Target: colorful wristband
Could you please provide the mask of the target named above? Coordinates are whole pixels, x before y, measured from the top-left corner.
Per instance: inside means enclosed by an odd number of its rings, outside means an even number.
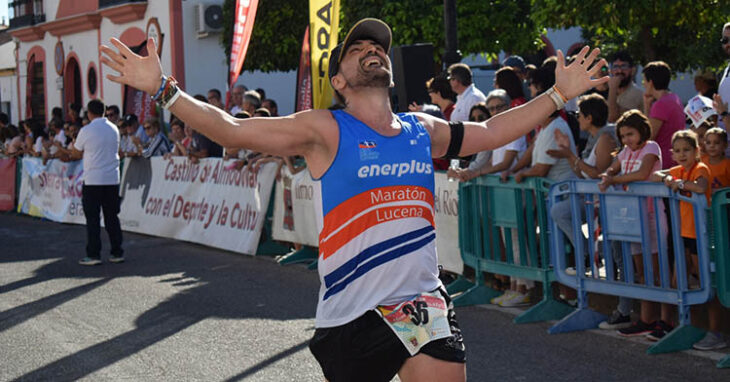
[[[179,98],[180,94],[179,89],[177,85],[177,81],[173,77],[169,77],[166,82],[165,88],[157,101],[164,109],[169,109],[175,101]]]
[[[166,86],[168,78],[164,75],[162,75],[162,81],[160,87],[153,97],[150,97],[154,100],[157,101],[161,95]]]

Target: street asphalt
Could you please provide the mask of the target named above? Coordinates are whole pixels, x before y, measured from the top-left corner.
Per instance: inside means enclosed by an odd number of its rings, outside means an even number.
[[[252,257],[175,240],[125,233],[124,241],[127,263],[84,267],[76,263],[84,255],[85,227],[55,223],[7,213],[0,215],[0,381],[323,381],[322,372],[306,346],[312,334],[319,282],[316,273],[301,265],[280,266],[269,256]],[[556,335],[546,333],[550,323],[517,325],[511,322],[516,311],[480,306],[456,309],[467,347],[467,376],[472,381],[730,381],[730,369],[716,369],[715,364],[725,353],[702,353],[694,351],[647,356],[648,341],[626,340],[598,330]],[[104,250],[108,252],[108,243],[104,237]]]

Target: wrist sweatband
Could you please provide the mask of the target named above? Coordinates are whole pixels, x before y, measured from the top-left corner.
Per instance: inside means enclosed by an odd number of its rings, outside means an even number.
[[[179,90],[175,84],[174,88],[174,92],[170,98],[166,103],[162,105],[163,108],[168,109],[176,102],[181,95],[182,94]]]
[[[459,158],[459,154],[463,142],[464,130],[464,126],[462,122],[449,122],[450,132],[451,130],[451,136],[449,146],[446,154],[443,158],[450,159],[455,159]]]
[[[553,85],[552,87],[555,91],[561,98],[563,102],[563,103],[567,103],[569,99],[567,98],[557,86],[558,85]]]
[[[545,92],[554,103],[557,109],[558,110],[562,110],[565,105],[566,101],[562,95],[557,89],[555,86],[553,86]]]

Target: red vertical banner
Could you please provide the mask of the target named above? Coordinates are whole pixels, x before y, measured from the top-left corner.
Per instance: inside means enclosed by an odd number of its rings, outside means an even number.
[[[158,117],[158,111],[155,103],[147,93],[132,87],[124,85],[124,89],[123,114],[131,113],[137,115],[139,123],[143,124],[145,120]],[[146,56],[148,53],[145,40],[140,46],[132,48],[132,51],[142,56]]]
[[[236,9],[229,70],[229,84],[231,89],[237,80],[245,59],[253,27],[258,4],[258,0],[237,0],[236,5]]]
[[[15,203],[16,172],[16,158],[2,158],[0,161],[0,211],[9,211],[14,209]]]
[[[297,75],[296,102],[296,111],[308,110],[313,108],[312,89],[311,62],[309,36],[309,25],[305,31],[305,35],[303,40],[299,66]]]

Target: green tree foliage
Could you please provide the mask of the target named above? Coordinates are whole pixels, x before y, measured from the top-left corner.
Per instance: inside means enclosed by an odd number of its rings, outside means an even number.
[[[308,0],[260,0],[249,46],[243,67],[244,71],[260,70],[265,72],[276,71],[286,71],[296,69],[298,66],[302,40],[309,21],[308,10]],[[230,57],[232,35],[236,0],[225,0],[223,6],[223,20],[224,28],[221,34],[221,45],[225,48],[226,57]]]
[[[718,67],[723,63],[724,55],[718,42],[723,24],[730,20],[730,0],[622,0],[604,1],[568,0],[457,0],[458,46],[463,55],[482,54],[493,59],[501,50],[528,55],[541,47],[539,36],[547,28],[582,27],[584,40],[591,45],[601,47],[607,55],[621,49],[626,49],[641,63],[663,59],[675,70],[685,70],[709,67]],[[285,71],[297,68],[304,31],[308,23],[308,0],[260,0],[251,42],[243,70]],[[445,39],[443,16],[443,0],[341,0],[341,11],[339,41],[343,39],[349,27],[362,17],[377,17],[387,22],[393,29],[394,46],[428,42],[434,44],[436,61],[440,62],[445,50]],[[235,5],[235,0],[224,0],[224,31],[221,37],[221,43],[229,56]]]
[[[484,53],[494,58],[501,50],[516,51],[534,51],[539,46],[538,29],[529,18],[530,0],[459,0],[457,4],[459,48],[463,55]],[[260,0],[251,41],[243,70],[282,71],[297,69],[303,35],[308,22],[308,0]],[[443,17],[443,0],[373,0],[369,1],[355,0],[341,0],[339,42],[344,38],[350,26],[363,17],[377,17],[388,23],[393,29],[393,45],[406,45],[418,43],[433,43],[435,50],[435,58],[438,63],[445,52],[445,37]],[[223,7],[224,30],[220,39],[229,57],[236,0],[225,0]]]
[[[495,58],[502,50],[516,52],[532,52],[540,48],[539,31],[529,17],[530,0],[458,0],[457,5],[457,32],[458,46],[463,55],[476,54],[485,54],[489,58]],[[443,57],[445,50],[445,34],[443,14],[443,0],[376,0],[365,2],[358,0],[342,0],[342,8],[340,40],[344,38],[348,27],[361,18],[366,17],[377,17],[389,24],[393,31],[393,45],[407,45],[428,42],[433,44],[437,63]]]
[[[651,61],[660,60],[667,62],[675,71],[687,71],[706,67],[716,68],[723,63],[724,56],[719,41],[723,24],[730,20],[730,2],[725,0],[618,0],[599,2],[580,0],[534,0],[531,16],[538,25],[550,28],[564,28],[575,26],[583,28],[583,37],[590,45],[601,47],[606,55],[622,49],[628,50],[637,61],[644,64]]]

